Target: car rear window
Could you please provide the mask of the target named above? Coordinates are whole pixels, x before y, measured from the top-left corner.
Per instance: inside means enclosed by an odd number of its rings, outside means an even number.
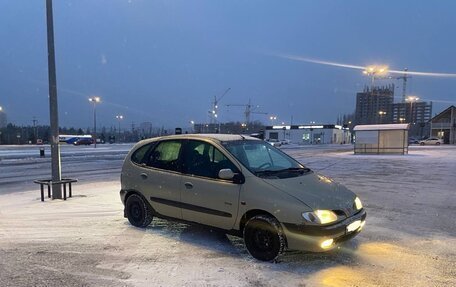
[[[133,163],[139,164],[146,163],[147,161],[146,156],[148,152],[154,144],[155,143],[149,143],[139,148],[132,154],[131,159]]]

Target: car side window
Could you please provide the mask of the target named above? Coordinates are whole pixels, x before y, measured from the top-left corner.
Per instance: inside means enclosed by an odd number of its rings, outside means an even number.
[[[183,161],[184,168],[184,172],[189,174],[206,177],[213,178],[218,178],[218,174],[221,169],[230,168],[234,173],[238,172],[238,170],[234,164],[221,152],[211,144],[205,142],[193,140],[189,140],[187,145],[185,157]]]
[[[182,141],[176,141],[172,140],[170,141],[164,141],[159,143],[153,151],[149,154],[149,158],[147,164],[148,166],[156,168],[175,171],[179,171],[179,156],[182,145]]]
[[[147,162],[147,157],[146,159],[147,154],[150,149],[154,144],[155,143],[149,143],[151,144],[147,144],[139,148],[132,154],[131,158],[132,162],[133,162],[137,164],[142,164]]]

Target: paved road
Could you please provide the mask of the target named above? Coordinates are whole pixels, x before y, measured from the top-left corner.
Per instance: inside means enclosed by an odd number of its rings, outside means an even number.
[[[110,145],[98,145],[96,149],[92,146],[81,146],[61,145],[62,176],[68,178],[76,178],[82,183],[87,182],[113,180],[118,180],[123,160],[133,144],[114,144]],[[0,146],[0,194],[28,190],[35,188],[33,180],[51,178],[50,146]],[[45,149],[45,158],[40,158],[39,153],[40,147]]]

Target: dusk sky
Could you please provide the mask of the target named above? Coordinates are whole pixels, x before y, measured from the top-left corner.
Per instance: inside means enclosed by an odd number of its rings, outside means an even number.
[[[190,121],[209,122],[208,115],[214,96],[220,96],[226,89],[231,88],[220,103],[219,117],[220,121],[244,121],[243,108],[225,106],[229,104],[247,104],[250,99],[260,112],[277,115],[279,121],[289,123],[292,115],[294,123],[335,123],[337,116],[354,112],[356,93],[371,81],[358,70],[302,62],[284,58],[278,55],[289,55],[354,65],[387,64],[391,69],[449,73],[456,73],[456,16],[456,1],[240,1],[72,0],[54,0],[54,21],[60,127],[92,127],[92,107],[87,98],[100,95],[102,103],[97,106],[98,125],[117,126],[115,115],[124,114],[124,127],[150,120],[154,126],[187,127]],[[45,0],[0,0],[0,103],[12,123],[31,126],[34,115],[41,124],[49,124]],[[434,103],[433,115],[456,103],[456,78],[414,76],[409,80],[408,93]],[[380,84],[396,83],[396,101],[401,97],[402,81],[384,81]],[[270,123],[266,115],[254,114],[251,119]]]

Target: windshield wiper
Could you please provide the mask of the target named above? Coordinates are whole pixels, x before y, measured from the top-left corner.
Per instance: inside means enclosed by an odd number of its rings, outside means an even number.
[[[258,175],[268,175],[273,174],[281,171],[279,170],[261,170],[259,171],[255,171],[255,174]]]
[[[276,171],[279,172],[285,172],[289,171],[292,172],[296,171],[298,172],[307,173],[311,171],[311,169],[306,167],[293,167],[284,169]]]
[[[304,167],[293,167],[289,168],[276,170],[266,170],[256,171],[255,174],[258,175],[268,175],[286,172],[294,172],[307,173],[311,171],[311,169]]]

